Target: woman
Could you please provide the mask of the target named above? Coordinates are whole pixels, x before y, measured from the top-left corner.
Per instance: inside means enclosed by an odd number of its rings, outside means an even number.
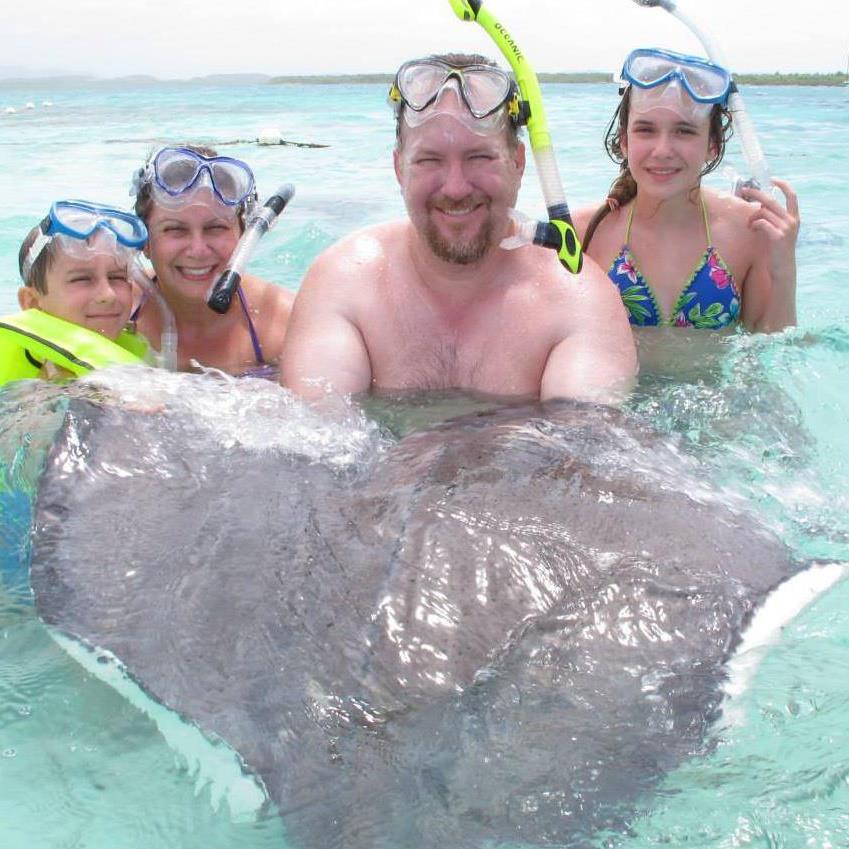
[[[257,198],[252,170],[242,161],[217,155],[211,148],[193,145],[165,147],[155,152],[134,177],[136,214],[146,223],[150,235],[146,253],[152,263],[157,284],[175,319],[178,340],[177,359],[179,369],[188,370],[196,364],[217,368],[235,375],[271,376],[275,374],[295,293],[250,275],[244,275],[232,308],[221,316],[207,306],[206,299],[210,287],[221,275],[244,230],[246,217]],[[156,303],[144,298],[134,315],[140,330],[155,347],[160,347],[164,326],[162,312]]]
[[[583,235],[584,249],[603,266],[619,289],[632,325],[723,329],[741,322],[750,330],[770,332],[795,324],[795,244],[799,226],[798,200],[786,182],[774,180],[786,199],[786,207],[768,193],[751,188],[744,189],[742,199],[701,188],[701,177],[719,166],[731,128],[731,117],[725,107],[732,84],[728,71],[708,61],[662,50],[642,49],[630,53],[621,72],[625,90],[607,133],[606,146],[611,157],[620,164],[620,174],[605,205],[595,212],[584,210],[576,214],[576,224]]]

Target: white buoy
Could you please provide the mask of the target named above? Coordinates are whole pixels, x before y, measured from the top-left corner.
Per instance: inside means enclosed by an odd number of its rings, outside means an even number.
[[[25,108],[28,110],[35,109],[35,104],[32,102],[27,102]]]
[[[277,128],[272,127],[261,130],[256,141],[260,145],[279,145],[282,140],[281,131]]]
[[[15,108],[11,106],[7,106],[4,111],[5,114],[13,114],[17,113]]]
[[[40,104],[44,107],[52,107],[53,105],[52,101],[48,100],[45,100]]]

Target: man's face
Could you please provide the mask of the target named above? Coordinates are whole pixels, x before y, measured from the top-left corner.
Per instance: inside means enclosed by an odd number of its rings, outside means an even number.
[[[484,135],[472,132],[460,118],[459,110],[466,111],[462,118],[469,119],[465,106],[452,90],[443,95],[440,113],[416,127],[403,126],[400,148],[395,152],[395,169],[411,222],[436,256],[450,263],[470,264],[478,261],[506,235],[509,222],[507,211],[515,205],[524,165],[524,147],[511,147],[506,128],[502,127]]]

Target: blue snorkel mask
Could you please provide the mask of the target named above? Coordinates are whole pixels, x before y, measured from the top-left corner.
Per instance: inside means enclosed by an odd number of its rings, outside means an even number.
[[[730,73],[724,68],[706,59],[660,49],[642,48],[631,52],[626,59],[621,70],[620,81],[631,86],[631,107],[638,112],[645,112],[652,108],[667,108],[678,113],[684,120],[698,120],[707,117],[714,104],[725,106],[731,93],[736,90]]]
[[[133,214],[113,207],[77,200],[56,201],[39,226],[39,232],[29,249],[21,267],[22,279],[27,282],[33,265],[46,247],[55,241],[64,252],[84,259],[95,253],[112,253],[129,264],[136,252],[142,249],[147,241],[148,233],[144,222]]]

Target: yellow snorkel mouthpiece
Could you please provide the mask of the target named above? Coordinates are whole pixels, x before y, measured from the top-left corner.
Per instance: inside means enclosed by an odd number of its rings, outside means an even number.
[[[448,0],[459,20],[477,22],[489,34],[509,63],[525,103],[524,112],[528,115],[527,124],[529,138],[547,208],[549,222],[538,222],[532,243],[555,249],[562,264],[573,273],[579,272],[582,266],[582,249],[569,212],[546,121],[541,92],[537,77],[521,50],[508,32],[483,5],[482,0]]]

